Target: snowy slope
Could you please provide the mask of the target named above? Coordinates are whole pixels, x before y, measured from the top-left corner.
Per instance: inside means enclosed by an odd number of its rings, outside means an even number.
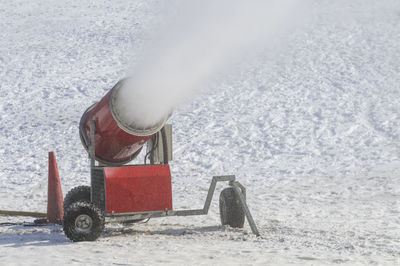
[[[63,234],[60,226],[35,228],[18,226],[0,226],[0,258],[3,264],[94,264],[98,265],[161,264],[281,264],[393,264],[400,263],[400,38],[400,2],[396,0],[312,1],[309,21],[287,38],[287,44],[273,55],[267,52],[248,64],[240,73],[232,74],[210,88],[192,102],[177,109],[171,119],[174,129],[174,160],[171,164],[173,177],[174,206],[178,208],[201,207],[212,175],[233,174],[247,187],[249,204],[263,237],[254,238],[246,224],[244,231],[220,227],[216,199],[209,215],[204,217],[153,219],[149,223],[131,226],[109,225],[102,237],[95,243],[71,243]],[[64,195],[73,187],[89,182],[88,160],[77,134],[77,127],[81,114],[88,106],[102,97],[118,80],[126,75],[133,48],[141,43],[147,23],[157,16],[159,1],[71,1],[67,3],[40,0],[36,3],[21,1],[0,1],[0,209],[44,211],[46,204],[47,180],[47,152],[54,149],[58,160]],[[23,218],[0,217],[0,222],[19,222]]]

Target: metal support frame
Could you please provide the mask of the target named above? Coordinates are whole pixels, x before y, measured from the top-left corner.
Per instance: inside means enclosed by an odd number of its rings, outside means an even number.
[[[137,220],[141,219],[162,217],[175,216],[184,216],[207,215],[209,210],[216,187],[218,182],[229,182],[229,185],[234,188],[234,190],[238,197],[252,232],[257,236],[261,236],[254,221],[246,202],[246,189],[240,182],[236,181],[236,177],[233,175],[227,175],[225,176],[214,176],[210,185],[204,205],[202,209],[184,210],[166,210],[143,212],[121,213],[117,213],[105,214],[106,222],[120,222],[132,220]],[[96,167],[95,162],[95,120],[90,120],[90,140],[89,151],[91,174],[91,190],[93,189],[93,176],[94,178],[93,169]],[[90,194],[93,195],[93,190]],[[92,196],[91,197],[91,201],[93,201]]]
[[[248,222],[253,234],[260,236],[259,232],[252,216],[246,202],[246,192],[245,188],[242,184],[235,180],[235,175],[229,175],[227,176],[214,176],[211,183],[209,188],[204,206],[202,209],[184,210],[171,210],[157,211],[141,212],[110,214],[106,214],[107,222],[119,222],[131,220],[153,218],[173,216],[186,216],[203,215],[207,215],[209,210],[216,187],[217,182],[225,182],[229,181],[229,185],[234,188],[235,192],[238,196],[240,204],[242,207]]]

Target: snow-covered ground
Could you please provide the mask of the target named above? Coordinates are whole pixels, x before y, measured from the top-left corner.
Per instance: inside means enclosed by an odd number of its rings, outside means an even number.
[[[176,209],[202,206],[212,175],[233,174],[248,188],[248,202],[263,237],[255,238],[247,225],[242,231],[221,227],[215,198],[209,216],[154,219],[145,224],[126,226],[115,224],[107,226],[105,233],[95,242],[72,243],[64,235],[60,226],[33,227],[0,226],[0,264],[92,264],[96,265],[167,264],[239,264],[243,265],[290,264],[400,264],[400,0],[322,0],[313,2],[308,8],[311,12],[306,24],[287,37],[287,45],[273,56],[269,53],[262,54],[238,74],[228,76],[190,103],[177,109],[171,119],[174,129],[174,160],[172,164],[174,205]],[[0,0],[0,209],[45,211],[47,187],[47,151],[55,150],[65,195],[72,187],[89,183],[88,158],[79,140],[77,128],[81,114],[89,105],[98,100],[126,73],[133,47],[142,43],[145,25],[157,16],[159,1],[52,1]],[[0,216],[0,222],[32,221],[32,219]]]

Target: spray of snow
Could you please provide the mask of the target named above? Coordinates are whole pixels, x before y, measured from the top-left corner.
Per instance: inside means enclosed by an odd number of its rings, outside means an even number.
[[[146,127],[154,125],[169,113],[174,106],[189,98],[218,74],[226,70],[249,54],[266,47],[273,36],[282,29],[293,16],[294,7],[298,6],[296,0],[260,0],[244,1],[216,0],[205,0],[201,1],[176,1],[165,6],[159,19],[163,23],[151,30],[152,34],[143,46],[144,48],[132,71],[131,77],[121,89],[117,101],[117,108],[124,122],[139,127]]]

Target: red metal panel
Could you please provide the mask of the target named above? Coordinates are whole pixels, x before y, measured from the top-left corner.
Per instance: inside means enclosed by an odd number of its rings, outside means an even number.
[[[126,132],[119,127],[112,114],[110,108],[110,101],[109,99],[113,90],[110,90],[86,115],[84,126],[84,131],[88,139],[90,140],[90,120],[94,119],[96,122],[95,149],[96,157],[105,162],[114,163],[125,163],[131,160],[133,155],[137,152],[152,135],[146,136],[136,136]]]
[[[148,211],[172,210],[172,202],[171,177],[169,165],[144,165],[142,166],[110,167],[104,169],[105,176],[106,198],[106,213],[113,213],[141,212]]]

